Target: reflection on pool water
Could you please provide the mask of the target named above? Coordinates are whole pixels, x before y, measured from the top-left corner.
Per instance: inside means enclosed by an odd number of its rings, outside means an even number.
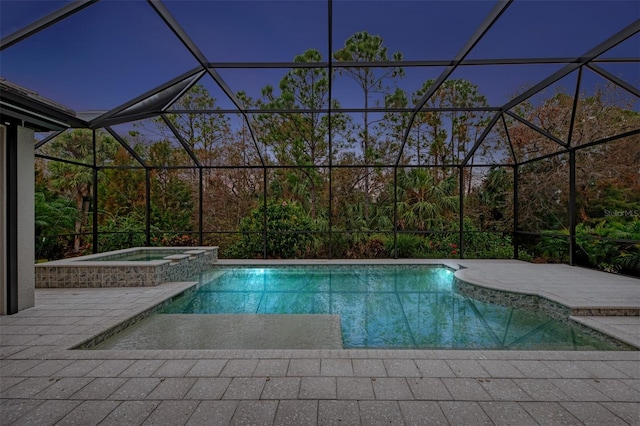
[[[167,249],[163,248],[157,249],[140,249],[133,251],[126,251],[122,253],[109,254],[98,256],[93,256],[88,259],[91,261],[138,261],[136,262],[144,261],[146,262],[156,260],[161,260],[168,256],[178,254],[182,254],[189,250],[189,247],[181,249]]]
[[[484,303],[456,293],[453,288],[453,274],[448,268],[412,266],[377,266],[317,267],[229,268],[212,272],[210,280],[205,273],[196,291],[178,298],[161,312],[169,314],[340,314],[344,348],[421,348],[446,349],[609,350],[613,347],[564,323],[540,313]]]

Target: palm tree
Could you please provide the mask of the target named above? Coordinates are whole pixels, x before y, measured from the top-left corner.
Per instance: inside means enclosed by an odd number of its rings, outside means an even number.
[[[437,180],[435,174],[428,169],[414,168],[405,171],[399,171],[398,176],[397,188],[398,192],[397,210],[398,214],[398,228],[402,230],[410,230],[423,231],[444,226],[452,221],[458,205],[458,196],[456,192],[456,186],[457,180],[455,176],[449,176],[441,180]]]

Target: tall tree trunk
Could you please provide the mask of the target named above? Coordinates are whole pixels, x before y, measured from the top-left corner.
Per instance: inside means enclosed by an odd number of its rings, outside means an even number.
[[[364,213],[365,219],[368,223],[369,217],[370,191],[370,177],[369,175],[370,171],[368,166],[369,162],[369,135],[368,110],[368,90],[365,89],[365,101],[364,124],[364,135],[363,141],[364,153],[363,153],[365,165],[368,165],[365,169],[365,198]]]
[[[85,188],[77,190],[76,201],[76,206],[79,216],[75,223],[75,232],[73,249],[73,253],[76,254],[80,253],[82,244],[82,239],[81,234],[83,230],[87,223],[88,215],[90,204],[85,198],[90,194],[91,190],[89,186],[89,188]]]
[[[469,179],[468,185],[467,194],[470,194],[471,193],[472,185],[472,176],[473,171],[474,161],[475,156],[472,156],[470,162],[470,164],[468,168],[469,176],[470,176]]]
[[[78,191],[76,198],[76,210],[80,213],[75,223],[75,231],[73,249],[73,253],[76,254],[80,252],[81,238],[80,234],[82,231],[83,219],[84,201],[84,197],[81,191]]]
[[[316,186],[314,182],[312,181],[310,186],[311,210],[310,215],[311,213],[311,218],[315,220],[316,218],[317,213],[316,200],[317,195]]]

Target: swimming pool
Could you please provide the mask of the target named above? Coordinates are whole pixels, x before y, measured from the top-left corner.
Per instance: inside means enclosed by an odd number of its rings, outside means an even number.
[[[340,315],[343,348],[498,349],[544,350],[612,350],[612,346],[565,323],[540,313],[484,303],[456,292],[453,283],[453,272],[448,268],[424,266],[388,266],[348,266],[218,268],[209,275],[204,274],[201,283],[194,291],[179,297],[160,311],[159,315],[180,314],[175,316],[184,319],[184,314],[207,316],[222,314],[252,315],[273,314]],[[153,335],[142,328],[140,333],[121,337],[123,348],[135,348],[135,340],[144,334],[145,348],[153,348]],[[159,341],[167,337],[166,324],[156,330]],[[109,348],[118,348],[118,342],[110,344]]]

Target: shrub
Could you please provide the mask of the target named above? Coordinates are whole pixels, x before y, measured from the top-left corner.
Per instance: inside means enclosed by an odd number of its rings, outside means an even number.
[[[365,246],[365,254],[364,252],[366,258],[382,258],[387,257],[387,251],[385,247],[383,239],[375,236],[368,240]]]
[[[152,239],[152,245],[156,246],[167,247],[191,247],[200,245],[198,239],[190,235],[176,234],[164,234],[161,238],[156,237]]]
[[[108,218],[103,225],[99,225],[99,242],[98,249],[102,252],[134,247],[144,246],[146,241],[145,234],[146,231],[144,221],[140,218],[133,215],[128,216]]]
[[[574,259],[577,264],[588,266],[611,272],[623,273],[631,275],[640,276],[640,245],[632,242],[618,242],[614,240],[640,241],[640,220],[635,219],[626,223],[601,221],[594,226],[590,226],[580,222],[576,227],[576,243],[578,249],[575,254]],[[568,230],[545,232],[536,248],[544,260],[550,261],[569,262],[569,234]]]
[[[296,201],[269,200],[266,212],[267,227],[266,254],[268,258],[295,258],[302,257],[313,243],[315,237],[310,233],[317,230],[316,224]],[[240,225],[242,240],[229,250],[229,253],[241,258],[258,258],[263,256],[264,248],[264,238],[263,231],[265,215],[264,205],[252,210],[247,217],[243,218]]]

